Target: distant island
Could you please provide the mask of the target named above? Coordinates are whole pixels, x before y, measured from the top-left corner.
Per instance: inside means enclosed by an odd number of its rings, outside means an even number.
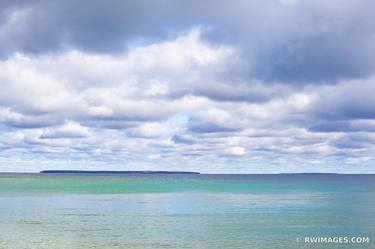
[[[44,170],[39,172],[39,173],[44,174],[200,174],[199,172],[179,171],[97,171],[77,170]]]

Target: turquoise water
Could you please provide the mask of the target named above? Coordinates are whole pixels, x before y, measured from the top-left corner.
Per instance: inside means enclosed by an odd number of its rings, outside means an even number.
[[[207,249],[216,248],[251,249],[335,248],[375,248],[375,175],[363,175],[51,175],[29,174],[0,174],[0,248],[49,248],[135,248],[139,249],[158,248],[182,248]],[[303,242],[304,238],[313,236],[326,237],[342,236],[354,237],[369,237],[369,243],[353,244],[309,244]]]

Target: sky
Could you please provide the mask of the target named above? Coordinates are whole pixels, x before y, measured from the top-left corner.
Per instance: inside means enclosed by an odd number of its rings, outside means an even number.
[[[179,170],[209,173],[285,173],[298,172],[375,173],[375,14],[375,2],[370,0],[237,0],[176,0],[81,0],[0,0],[0,172],[34,172],[47,169],[112,170]]]

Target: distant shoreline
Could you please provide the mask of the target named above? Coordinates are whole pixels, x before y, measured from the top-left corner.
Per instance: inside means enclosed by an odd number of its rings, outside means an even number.
[[[200,174],[199,172],[181,171],[96,171],[76,170],[44,170],[39,172],[39,173],[44,174]]]

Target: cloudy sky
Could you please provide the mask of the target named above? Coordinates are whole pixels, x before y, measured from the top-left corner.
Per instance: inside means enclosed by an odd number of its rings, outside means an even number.
[[[375,173],[375,14],[375,2],[370,0],[239,0],[234,2],[226,0],[151,0],[90,0],[84,1],[62,0],[0,0],[0,171],[37,171],[45,169],[156,170],[188,170],[215,173],[343,172],[348,173]]]

